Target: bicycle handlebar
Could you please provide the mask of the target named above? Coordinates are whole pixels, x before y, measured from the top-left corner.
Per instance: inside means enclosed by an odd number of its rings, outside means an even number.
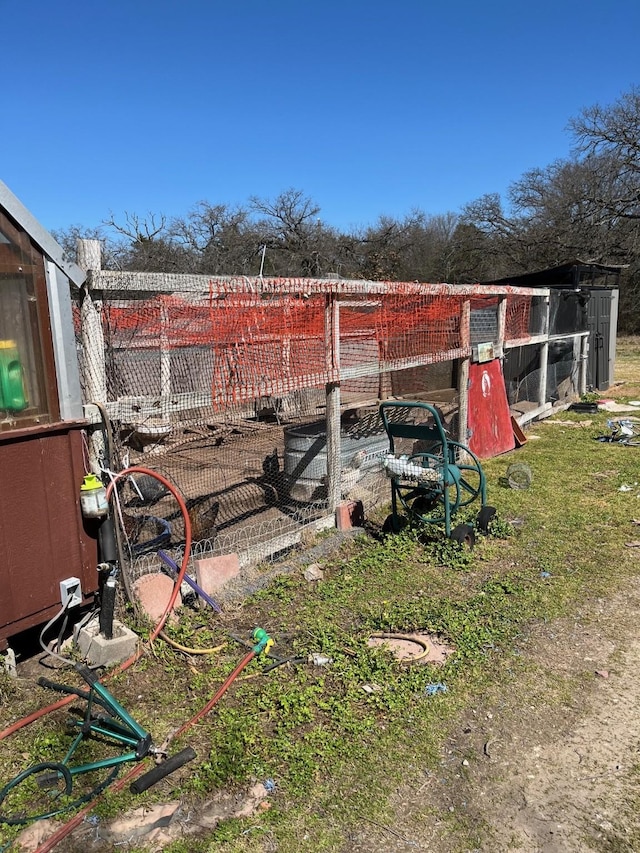
[[[188,747],[170,757],[141,776],[130,785],[130,789],[131,793],[137,794],[141,793],[187,763],[196,758],[196,752],[190,747]]]

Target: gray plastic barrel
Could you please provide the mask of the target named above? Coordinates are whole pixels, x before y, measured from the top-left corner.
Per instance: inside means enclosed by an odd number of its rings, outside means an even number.
[[[303,501],[320,500],[326,497],[327,456],[326,425],[324,420],[308,424],[287,428],[284,432],[284,472],[287,478],[289,495],[295,500]],[[357,425],[341,429],[341,469],[362,472],[380,464],[389,447],[389,441],[386,433],[380,423],[380,431],[370,429],[359,431]]]

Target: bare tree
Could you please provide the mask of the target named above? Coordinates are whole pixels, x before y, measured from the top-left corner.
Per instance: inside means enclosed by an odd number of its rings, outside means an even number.
[[[101,261],[103,269],[122,269],[123,251],[123,246],[121,242],[112,239],[106,235],[102,227],[87,228],[79,225],[73,225],[63,229],[55,230],[51,233],[63,249],[66,257],[71,261],[75,261],[76,255],[76,248],[78,239],[89,239],[98,240],[101,245]]]
[[[132,270],[151,272],[162,272],[166,271],[182,273],[191,272],[194,268],[193,260],[188,250],[173,239],[165,214],[148,213],[144,218],[135,213],[125,212],[123,221],[117,221],[112,213],[103,225],[114,230],[122,241],[121,257],[124,268]]]
[[[249,220],[247,209],[240,207],[231,207],[225,204],[213,205],[205,201],[197,203],[185,217],[174,218],[169,226],[169,233],[173,239],[185,248],[192,258],[194,266],[199,272],[214,274],[247,274],[255,272],[255,257],[259,246],[258,237]]]
[[[274,200],[261,199],[255,196],[251,197],[250,202],[253,210],[267,217],[272,223],[284,240],[303,239],[307,236],[310,222],[315,222],[321,208],[316,204],[300,190],[291,188],[279,194]]]
[[[124,211],[124,222],[117,222],[112,212],[102,225],[112,228],[118,233],[134,242],[141,243],[153,241],[166,232],[166,218],[164,214],[157,215],[153,213],[149,213],[146,219],[137,214]]]
[[[610,106],[595,105],[585,109],[575,118],[570,121],[569,126],[574,138],[576,152],[585,157],[591,168],[600,178],[602,185],[599,195],[593,199],[607,216],[613,218],[640,219],[640,89],[633,88]]]
[[[266,246],[270,271],[277,275],[303,275],[316,277],[322,274],[322,266],[316,245],[322,224],[318,216],[321,208],[301,191],[291,188],[281,193],[274,200],[262,199],[254,196],[250,199],[251,209],[260,216],[256,224]]]

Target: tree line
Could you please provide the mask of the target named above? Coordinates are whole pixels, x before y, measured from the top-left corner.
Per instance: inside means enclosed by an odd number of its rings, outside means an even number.
[[[126,214],[118,221],[112,215],[94,230],[75,226],[54,234],[66,250],[73,254],[77,236],[101,239],[104,252],[103,267],[137,271],[242,275],[332,277],[380,280],[468,283],[492,280],[559,265],[578,258],[594,262],[625,265],[621,281],[619,330],[628,334],[640,334],[640,89],[632,88],[611,105],[588,107],[568,122],[572,148],[568,157],[529,171],[511,184],[505,199],[491,193],[466,204],[460,212],[432,215],[416,209],[403,218],[381,216],[373,224],[346,233],[321,220],[319,206],[300,189],[287,189],[272,199],[253,197],[243,206],[200,201],[184,216]]]

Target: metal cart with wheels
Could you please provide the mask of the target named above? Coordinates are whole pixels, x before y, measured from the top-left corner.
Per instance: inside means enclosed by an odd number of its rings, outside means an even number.
[[[476,520],[476,527],[485,533],[496,510],[486,504],[486,480],[480,462],[467,446],[448,438],[438,411],[433,405],[423,402],[390,401],[380,404],[380,415],[389,440],[389,453],[383,462],[391,481],[392,512],[385,522],[386,532],[397,532],[411,520],[427,524],[444,524],[446,536],[472,547],[475,541],[474,526],[463,523],[452,529],[452,519],[458,510],[477,500],[482,504]]]

